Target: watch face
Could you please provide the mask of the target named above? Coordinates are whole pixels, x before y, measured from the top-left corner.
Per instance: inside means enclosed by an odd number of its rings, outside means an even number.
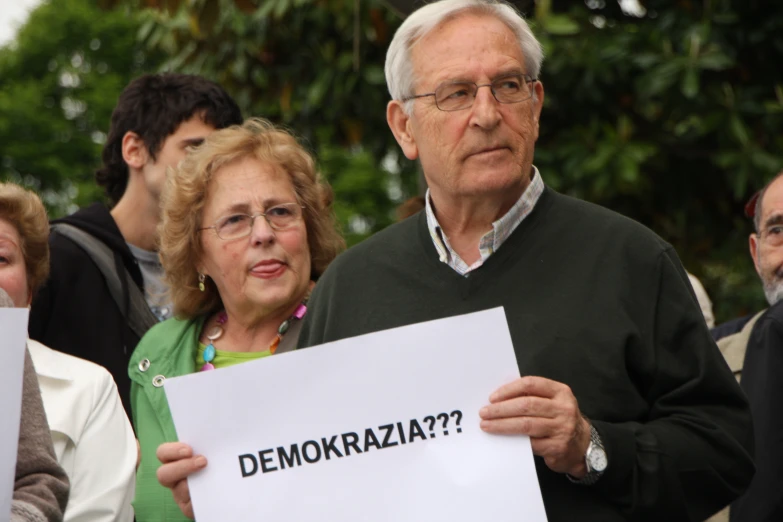
[[[605,452],[602,448],[598,447],[593,447],[588,456],[589,463],[591,469],[598,472],[602,472],[607,468],[608,462],[607,457]]]

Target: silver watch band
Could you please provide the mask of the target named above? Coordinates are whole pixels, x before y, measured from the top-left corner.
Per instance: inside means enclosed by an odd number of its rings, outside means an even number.
[[[596,448],[601,451],[605,451],[600,436],[594,426],[591,423],[590,428],[590,444],[585,455],[585,461],[587,469],[587,473],[582,479],[576,479],[566,473],[568,480],[575,484],[590,486],[596,483],[603,474],[604,470],[600,471],[594,470],[590,465],[589,459],[587,457],[592,448]]]

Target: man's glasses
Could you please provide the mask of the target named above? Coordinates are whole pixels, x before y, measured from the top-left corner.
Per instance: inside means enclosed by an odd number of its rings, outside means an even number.
[[[200,231],[214,229],[218,237],[223,240],[229,240],[238,239],[250,235],[256,218],[263,216],[273,230],[284,230],[294,225],[301,219],[303,207],[296,203],[285,203],[270,208],[265,211],[251,215],[238,213],[219,218],[213,226],[197,229]]]
[[[527,75],[510,75],[495,79],[492,83],[479,85],[472,82],[450,82],[442,84],[433,92],[405,97],[400,101],[408,101],[414,99],[433,96],[437,107],[443,111],[455,111],[469,108],[473,105],[479,88],[484,87],[489,87],[495,99],[502,104],[508,104],[521,102],[531,98],[533,93],[532,84],[537,80]]]

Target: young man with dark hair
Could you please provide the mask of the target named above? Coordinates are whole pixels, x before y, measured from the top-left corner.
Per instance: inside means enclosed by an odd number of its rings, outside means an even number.
[[[58,350],[95,362],[107,368],[115,379],[126,411],[130,414],[128,361],[141,336],[153,323],[171,317],[171,308],[165,295],[163,272],[157,253],[157,229],[160,219],[160,197],[168,167],[176,167],[191,147],[197,146],[214,130],[242,123],[241,112],[232,98],[218,85],[201,77],[181,74],[158,74],[139,77],[125,88],[112,115],[109,134],[102,153],[103,165],[96,173],[97,183],[103,187],[112,205],[110,211],[104,204],[94,204],[54,223],[50,241],[52,270],[49,280],[33,300],[29,328],[30,337]]]

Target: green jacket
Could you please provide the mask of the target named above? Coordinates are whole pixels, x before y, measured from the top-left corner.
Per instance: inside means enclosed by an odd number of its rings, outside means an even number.
[[[142,338],[130,360],[128,372],[131,380],[131,403],[134,427],[141,446],[141,463],[137,473],[135,498],[133,504],[137,522],[173,522],[188,521],[176,504],[170,491],[159,484],[155,474],[160,464],[156,456],[156,449],[160,444],[179,440],[178,439],[162,384],[167,378],[194,373],[196,352],[204,317],[193,320],[170,319],[155,326]]]

